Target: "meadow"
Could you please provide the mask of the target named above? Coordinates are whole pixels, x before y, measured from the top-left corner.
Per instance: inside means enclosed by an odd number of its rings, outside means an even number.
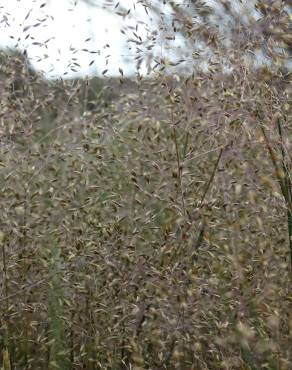
[[[135,84],[117,80],[104,82],[116,93],[112,96],[108,87],[102,87],[92,96],[90,84],[65,82],[61,86],[46,82],[21,67],[22,83],[15,90],[15,68],[7,69],[1,92],[0,126],[1,208],[0,239],[1,248],[0,341],[2,370],[132,369],[136,370],[263,369],[288,370],[292,368],[291,334],[292,330],[291,260],[292,252],[291,107],[289,100],[291,76],[285,71],[235,71],[231,75],[199,73],[189,77],[158,75]]]

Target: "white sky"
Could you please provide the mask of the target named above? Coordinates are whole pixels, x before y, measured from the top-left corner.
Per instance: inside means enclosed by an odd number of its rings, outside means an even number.
[[[81,1],[57,0],[0,0],[0,42],[2,46],[16,47],[22,50],[26,49],[29,57],[34,67],[44,72],[47,77],[72,76],[95,73],[100,74],[107,69],[106,75],[120,75],[120,67],[125,75],[136,73],[134,60],[136,45],[126,42],[130,31],[133,35],[133,31],[147,43],[147,38],[151,33],[148,28],[152,27],[151,16],[147,16],[143,7],[138,5],[134,7],[136,1],[124,0],[120,2],[124,7],[131,10],[132,17],[122,17],[98,8],[88,7]],[[141,73],[147,73],[146,62],[141,67]],[[137,25],[137,18],[139,20],[138,30],[130,30]],[[81,49],[86,49],[95,53],[87,52]],[[113,9],[114,2],[110,7],[109,11]],[[127,64],[126,59],[132,61]],[[90,36],[91,40],[86,41]],[[131,50],[128,45],[132,45]],[[124,29],[125,33],[120,32]],[[89,66],[92,61],[95,62]]]
[[[139,70],[139,74],[146,74],[148,70],[148,63],[152,54],[159,58],[165,58],[175,59],[190,56],[190,67],[194,68],[194,62],[192,58],[192,50],[188,50],[183,41],[176,37],[175,41],[166,39],[158,28],[159,24],[169,22],[169,10],[162,0],[149,0],[152,5],[159,5],[164,14],[159,17],[148,9],[148,15],[140,0],[95,0],[101,4],[107,4],[108,11],[97,7],[88,7],[80,0],[0,0],[0,46],[5,47],[17,48],[22,51],[26,49],[32,65],[38,70],[43,72],[48,78],[67,77],[75,77],[92,74],[102,75],[103,71],[107,70],[106,76],[120,76],[122,69],[124,76],[136,74],[137,54],[137,49],[140,49],[140,54],[145,56]],[[233,4],[238,6],[238,13],[242,18],[251,11],[253,0],[234,0]],[[212,53],[206,45],[202,45],[198,42],[195,47],[200,51],[202,68],[208,68],[208,59],[212,58]],[[222,35],[228,39],[229,28],[227,24],[217,20],[218,29]],[[131,13],[125,17],[116,14],[121,8],[114,6],[118,3]],[[219,16],[222,9],[218,5],[217,0],[204,0],[208,4],[217,9]],[[255,59],[259,63],[269,63],[259,51]],[[146,49],[152,42],[153,37],[155,46],[150,50]],[[175,0],[185,5],[187,0]],[[134,43],[141,37],[141,45]],[[252,17],[257,18],[257,13],[253,12]]]

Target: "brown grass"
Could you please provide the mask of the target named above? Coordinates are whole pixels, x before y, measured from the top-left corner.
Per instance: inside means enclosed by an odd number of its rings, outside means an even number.
[[[3,369],[168,369],[291,369],[291,239],[291,122],[288,78],[275,71],[265,78],[266,70],[259,72],[235,73],[231,76],[200,75],[174,82],[161,76],[106,104],[101,101],[94,111],[81,115],[77,88],[64,87],[56,107],[56,91],[51,87],[14,97],[7,88],[1,95],[1,197],[1,255],[2,286],[0,298],[0,346],[3,350],[0,355]],[[54,119],[47,114],[54,109]]]

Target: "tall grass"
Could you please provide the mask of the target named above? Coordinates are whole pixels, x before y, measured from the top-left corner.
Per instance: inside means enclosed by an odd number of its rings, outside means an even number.
[[[291,125],[291,106],[287,104],[288,84],[281,71],[272,69],[267,79],[266,70],[250,71],[238,69],[231,76],[213,72],[172,78],[158,73],[153,80],[132,83],[114,100],[102,101],[89,112],[86,101],[81,107],[78,88],[65,83],[60,90],[55,86],[41,85],[41,78],[23,75],[36,95],[11,96],[8,88],[4,90],[1,103],[1,143],[0,152],[1,262],[2,280],[0,301],[1,327],[1,362],[3,369],[110,369],[177,369],[291,369]]]
[[[63,308],[64,304],[64,295],[62,285],[62,260],[60,256],[60,250],[53,239],[51,244],[48,248],[49,254],[49,273],[51,277],[48,287],[49,288],[48,295],[48,336],[49,364],[48,368],[51,370],[63,370],[70,369],[69,350],[67,343],[64,312]]]

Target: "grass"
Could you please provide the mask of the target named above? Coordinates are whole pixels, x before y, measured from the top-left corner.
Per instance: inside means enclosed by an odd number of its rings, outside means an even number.
[[[291,237],[291,166],[287,143],[292,138],[286,107],[273,109],[281,112],[282,121],[275,126],[270,124],[274,112],[270,109],[272,98],[260,106],[255,99],[267,95],[267,85],[258,83],[247,101],[239,100],[243,89],[230,81],[207,80],[198,92],[195,78],[169,92],[167,86],[149,86],[146,102],[145,90],[126,95],[81,117],[64,103],[57,115],[56,129],[40,134],[41,124],[28,126],[25,136],[21,131],[23,124],[13,126],[13,132],[3,134],[1,149],[1,225],[3,285],[1,296],[1,321],[0,346],[4,349],[1,359],[3,370],[11,369],[183,369],[291,369],[291,283],[288,229]],[[7,100],[7,109],[2,113],[8,121],[15,112]],[[44,104],[44,111],[48,110],[52,102],[49,98]],[[222,83],[226,84],[227,96],[221,94]]]

